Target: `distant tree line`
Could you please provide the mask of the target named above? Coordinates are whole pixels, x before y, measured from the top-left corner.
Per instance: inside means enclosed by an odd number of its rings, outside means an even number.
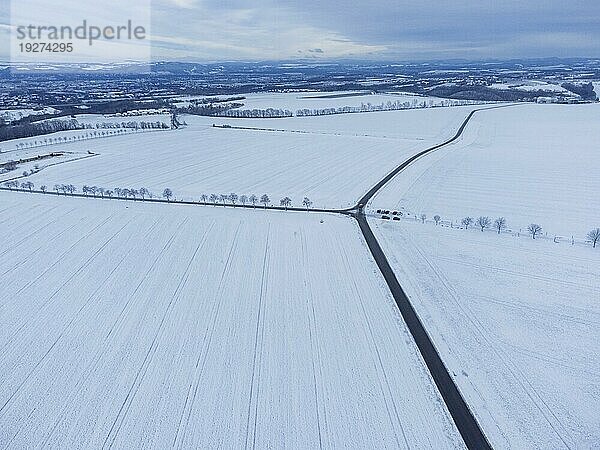
[[[523,91],[507,89],[496,89],[483,85],[473,85],[465,83],[461,83],[454,85],[441,85],[433,87],[429,92],[431,96],[454,99],[489,101],[534,101],[541,96],[548,96],[548,92],[543,90],[531,91]]]
[[[203,116],[216,116],[221,115],[230,110],[240,108],[245,105],[239,101],[245,100],[246,97],[242,96],[232,96],[224,98],[218,97],[210,97],[190,100],[188,106],[180,106],[176,108],[177,112]]]
[[[566,82],[568,83],[562,83],[562,87],[580,96],[584,100],[594,101],[597,100],[597,96],[594,90],[594,86],[591,82],[583,84],[575,84]]]
[[[68,119],[66,120],[50,120],[38,122],[26,123],[18,125],[6,126],[0,127],[0,141],[3,141],[49,134],[62,131],[81,130],[86,127],[75,119]]]
[[[102,129],[130,129],[134,130],[165,129],[169,129],[168,125],[160,121],[150,122],[142,121],[104,122],[92,124],[84,124],[74,119],[54,119],[38,122],[26,123],[18,125],[0,127],[0,141],[5,141],[51,134],[63,131]],[[35,145],[26,144],[25,146],[34,146],[43,145],[41,140]],[[49,140],[43,140],[47,144]],[[85,137],[91,137],[89,134]]]
[[[259,197],[255,194],[248,195],[235,193],[223,194],[213,194],[208,195],[203,193],[200,197],[199,203],[215,206],[221,205],[226,206],[246,205],[255,207],[258,204],[262,204],[264,208],[272,207],[271,199],[268,194],[264,194]],[[113,189],[108,189],[101,187],[84,185],[81,190],[82,195],[105,198],[119,198],[139,200],[153,199],[155,196],[150,190],[144,187],[138,188],[126,188],[116,187]],[[33,191],[35,185],[30,181],[20,183],[16,180],[4,182],[4,187],[10,189],[20,189]],[[58,194],[73,194],[77,192],[77,188],[71,184],[55,184],[53,190]],[[292,207],[293,203],[291,197],[286,196],[279,200],[279,205],[285,209]],[[162,197],[169,201],[173,198],[173,191],[169,188],[165,188],[162,193]],[[304,197],[301,203],[306,210],[309,210],[313,203],[308,197]],[[39,192],[47,193],[47,185],[40,186]],[[24,176],[29,175],[24,172]]]
[[[248,109],[244,110],[238,109],[232,109],[224,111],[216,115],[225,117],[248,118],[274,118],[293,117],[293,112],[289,110],[285,109],[269,108],[264,109]]]
[[[439,104],[429,99],[418,99],[416,98],[411,101],[399,101],[401,100],[383,102],[379,104],[363,103],[359,106],[346,106],[334,108],[310,109],[301,109],[296,112],[296,116],[316,116],[340,114],[386,111],[391,111],[432,107],[441,106],[460,106],[474,103],[472,101],[466,100],[442,100]]]
[[[183,113],[194,115],[205,116],[217,116],[223,114],[227,111],[244,106],[243,103],[210,103],[208,104],[201,104],[191,105],[187,107],[181,107],[177,108],[178,112]]]

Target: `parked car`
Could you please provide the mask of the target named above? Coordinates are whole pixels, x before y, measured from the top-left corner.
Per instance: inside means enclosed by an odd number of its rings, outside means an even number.
[[[383,215],[381,218],[385,220],[390,220],[390,217],[386,215]]]
[[[394,217],[393,216],[393,220],[398,221],[400,220],[400,217],[396,217],[398,216]]]

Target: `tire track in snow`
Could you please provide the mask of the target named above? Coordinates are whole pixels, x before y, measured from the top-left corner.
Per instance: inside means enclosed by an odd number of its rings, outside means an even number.
[[[62,289],[66,286],[82,271],[89,266],[94,259],[125,227],[131,223],[133,219],[130,219],[107,240],[74,272],[56,289],[54,291],[41,305],[36,308],[38,313],[50,303]],[[11,344],[16,336],[27,324],[27,322],[23,322],[13,333],[13,334],[9,340],[2,348],[0,352],[4,352],[7,346]],[[47,271],[45,271],[42,275],[38,276],[35,281],[39,280]],[[21,288],[15,295],[19,294],[24,288]],[[54,263],[57,264],[62,261],[59,259]],[[113,217],[111,215],[103,224]],[[29,287],[33,282],[28,284]],[[87,236],[81,239],[87,238]]]
[[[441,285],[446,289],[456,306],[471,323],[480,336],[503,363],[514,379],[517,382],[539,411],[555,433],[558,438],[562,441],[566,448],[570,449],[571,447],[563,437],[564,432],[572,440],[573,439],[567,428],[562,422],[529,381],[522,371],[516,366],[510,362],[510,357],[492,341],[487,336],[485,325],[474,315],[469,313],[461,304],[457,293],[449,280],[433,261],[426,257],[422,250],[415,242],[411,242],[412,247],[421,257],[438,279]],[[562,433],[557,430],[555,424],[548,415],[552,416],[559,426],[563,429]],[[541,402],[544,406],[540,405]]]
[[[92,299],[104,288],[108,281],[118,270],[126,259],[132,252],[134,248],[132,245],[114,266],[105,278],[103,282],[97,287],[93,293],[89,295],[87,299],[60,333],[53,343],[51,347],[43,356],[38,364],[36,364],[36,368],[42,364],[43,362],[77,319],[81,313],[89,304]],[[21,427],[11,439],[7,445],[7,449],[10,445],[23,429]],[[156,222],[146,234],[150,234],[156,227],[157,223]],[[24,383],[29,379],[35,370],[35,368],[28,374]],[[35,412],[36,408],[33,408],[27,417],[27,420]]]
[[[309,336],[312,359],[311,357],[315,403],[315,410],[317,422],[319,442],[319,449],[323,448],[323,434],[321,427],[320,401],[319,384],[323,380],[321,354],[316,324],[316,316],[314,306],[313,289],[310,288],[309,277],[306,269],[310,266],[308,258],[308,253],[305,236],[302,228],[300,231],[300,237],[301,243],[304,278],[305,291],[307,294],[306,304],[308,312],[307,314],[309,323]],[[327,422],[326,409],[323,407],[323,426],[327,431]],[[318,365],[318,377],[316,367]],[[315,365],[315,357],[317,361]]]
[[[62,218],[68,215],[76,209],[71,209],[53,220],[44,224],[40,227],[34,230],[27,235],[23,237],[18,241],[12,242],[10,246],[0,253],[0,257],[5,255],[7,252],[12,251],[20,247],[24,243],[30,240],[31,238],[45,229],[49,226],[57,222]],[[23,224],[21,225],[27,225],[31,222],[40,219],[40,216],[32,215],[31,219]],[[44,213],[47,214],[54,210],[58,208],[58,206],[57,205]]]
[[[166,321],[178,300],[189,278],[191,268],[196,257],[208,238],[208,233],[212,229],[212,225],[206,229],[200,242],[197,246],[183,273],[177,286],[162,317],[151,344],[146,353],[141,366],[137,372],[133,382],[105,439],[102,448],[112,448],[121,427],[128,413],[132,402],[136,394],[159,344],[159,339]]]
[[[108,348],[107,343],[109,341],[116,329],[122,322],[125,316],[125,312],[132,300],[162,257],[169,249],[183,228],[188,219],[184,219],[178,226],[167,242],[157,254],[156,258],[152,262],[140,281],[128,297],[117,317],[111,326],[103,341],[98,345],[98,349],[92,361],[84,371],[84,375],[72,391],[72,394],[67,401],[50,432],[43,442],[41,447],[45,447],[47,443],[51,438],[67,411],[71,410],[71,402],[80,391],[91,375],[95,370],[97,365],[100,361],[106,350]]]
[[[62,332],[59,336],[27,375],[21,382],[17,388],[0,408],[0,417],[1,417],[7,406],[19,391],[27,382],[32,375],[50,353],[59,341],[63,334]],[[132,220],[129,220],[125,225],[118,230],[80,267],[63,285],[52,294],[44,304],[44,307],[61,289],[85,267],[107,246],[109,242],[113,240]],[[24,323],[13,335],[10,341],[3,347],[3,351],[11,342],[26,324]],[[84,307],[90,300],[103,286],[99,286],[94,292],[86,301]],[[69,322],[69,326],[73,322],[74,318]]]
[[[262,360],[262,349],[264,341],[264,313],[263,308],[264,300],[267,284],[269,268],[268,262],[269,250],[270,224],[267,230],[267,235],[263,260],[263,266],[261,278],[261,284],[256,325],[253,365],[248,405],[247,422],[246,427],[245,448],[248,450],[249,440],[252,405],[254,398],[254,416],[252,428],[252,448],[256,447],[256,433],[258,418],[258,401],[260,381],[260,377],[256,377],[256,371],[260,372],[260,363]],[[256,387],[256,394],[254,388],[255,382],[257,378]],[[257,357],[260,353],[260,357]]]
[[[58,264],[62,262],[64,257],[70,253],[77,245],[86,240],[96,231],[101,227],[111,220],[113,216],[108,216],[104,221],[97,225],[91,230],[86,234],[80,238],[67,249],[58,256],[43,272],[33,279],[28,282],[14,293],[13,296],[17,296],[26,289],[34,285],[41,279],[45,278],[46,274],[53,270]],[[0,310],[4,305],[4,303],[0,303]]]
[[[407,449],[411,448],[406,435],[398,410],[381,355],[379,348],[376,341],[371,323],[366,312],[362,294],[356,282],[356,278],[351,276],[351,281],[350,286],[359,302],[363,318],[372,348],[375,350],[375,354],[377,359],[376,370],[379,380],[380,389],[385,403],[386,409],[394,434],[398,448],[402,447],[396,428],[395,423],[399,426],[403,441]],[[346,247],[343,243],[340,234],[335,234],[338,244],[337,248],[341,249],[342,257],[340,258],[344,263],[347,273],[351,275],[352,271],[349,262],[351,257],[348,254]]]
[[[225,285],[226,277],[231,267],[232,262],[239,243],[238,238],[242,223],[240,222],[236,230],[219,282],[215,298],[219,298],[219,301],[214,303],[211,312],[211,318],[210,325],[205,331],[201,350],[196,363],[192,380],[188,388],[184,405],[177,427],[173,443],[174,448],[182,448],[195,402],[198,390],[203,373],[208,353],[216,327],[216,324],[220,309],[223,295],[223,289]],[[185,422],[182,428],[181,425],[185,415]]]
[[[7,275],[21,267],[25,263],[29,261],[32,257],[42,250],[43,246],[41,246],[29,253],[23,256],[22,260],[8,269],[3,272],[0,277],[8,276]],[[56,241],[64,235],[67,234],[74,229],[76,229],[79,223],[74,223],[74,224],[64,229],[57,234],[53,235],[50,239],[45,242],[46,245],[50,245]],[[81,218],[80,221],[82,223],[88,219],[87,216]]]

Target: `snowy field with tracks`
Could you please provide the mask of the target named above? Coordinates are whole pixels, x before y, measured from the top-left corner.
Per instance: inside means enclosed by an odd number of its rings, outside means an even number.
[[[462,448],[463,444],[354,222],[342,216],[151,204],[0,192],[0,233],[4,243],[0,265],[0,447],[17,449],[43,446],[67,448],[243,448],[343,448]]]

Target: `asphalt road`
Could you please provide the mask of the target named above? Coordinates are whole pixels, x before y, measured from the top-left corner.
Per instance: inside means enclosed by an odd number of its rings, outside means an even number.
[[[227,207],[250,209],[264,209],[286,211],[296,211],[345,214],[355,218],[367,244],[393,296],[401,314],[454,421],[468,449],[488,449],[492,448],[476,419],[461,394],[406,294],[402,288],[384,253],[374,235],[366,219],[365,208],[374,195],[403,170],[420,158],[454,142],[459,138],[474,115],[481,110],[510,106],[504,105],[473,110],[466,118],[454,136],[446,141],[426,149],[410,158],[397,167],[371,188],[353,207],[345,209],[327,209],[271,206],[249,205],[227,205]],[[170,203],[180,205],[225,206],[206,202],[182,201],[171,201]],[[140,201],[156,203],[168,203],[162,199],[140,199],[134,200],[117,197],[109,197],[104,199],[127,201]],[[20,189],[10,189],[1,186],[0,190],[9,190],[46,195],[66,195],[50,191],[45,193]],[[83,194],[65,194],[74,197],[89,197]]]
[[[476,419],[461,394],[410,301],[397,279],[395,274],[368,223],[365,213],[365,206],[380,189],[404,169],[421,157],[453,142],[459,138],[478,109],[471,112],[464,121],[454,137],[444,142],[429,148],[415,155],[404,162],[369,190],[359,201],[353,215],[356,219],[367,244],[393,296],[403,318],[429,370],[440,393],[468,449],[488,449],[492,448]]]

